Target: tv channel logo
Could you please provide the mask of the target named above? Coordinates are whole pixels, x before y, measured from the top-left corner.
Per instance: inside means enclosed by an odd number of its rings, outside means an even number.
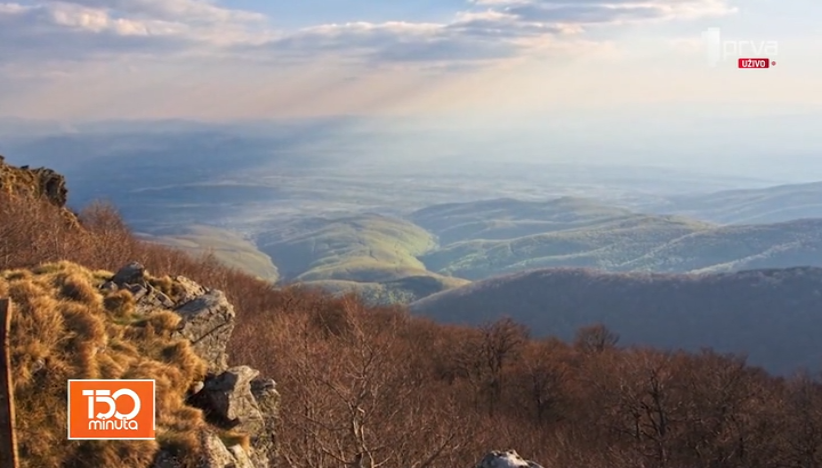
[[[738,61],[738,68],[747,69],[766,69],[770,67],[771,61],[766,58],[740,58]]]
[[[68,380],[68,440],[155,440],[155,423],[156,387],[155,380],[91,380]]]
[[[769,68],[777,64],[771,57],[778,55],[778,41],[737,40],[723,40],[722,31],[717,27],[713,27],[702,32],[702,37],[706,47],[708,66],[715,69],[720,62],[724,62],[731,58],[736,58],[739,68]],[[743,58],[750,57],[769,57],[767,58]]]

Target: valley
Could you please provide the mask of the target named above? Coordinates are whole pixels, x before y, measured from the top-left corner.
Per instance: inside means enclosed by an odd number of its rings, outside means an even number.
[[[342,160],[297,149],[271,152],[272,141],[249,143],[246,161],[220,157],[233,139],[214,131],[202,140],[203,164],[174,156],[174,137],[158,136],[165,150],[136,157],[142,146],[129,147],[123,139],[120,157],[99,165],[93,147],[101,141],[75,136],[68,154],[91,153],[70,168],[73,175],[69,205],[78,211],[95,199],[113,203],[140,239],[197,255],[211,254],[220,262],[280,286],[294,285],[338,294],[355,293],[370,305],[408,305],[412,312],[444,322],[479,324],[507,315],[528,326],[535,336],[554,336],[569,340],[580,326],[602,321],[622,336],[624,343],[691,349],[707,346],[726,352],[748,352],[753,362],[779,372],[818,361],[809,331],[822,303],[815,281],[822,266],[822,212],[818,211],[822,185],[698,175],[657,168],[576,167],[553,164],[508,166],[481,160],[470,166],[451,163],[425,166]],[[33,160],[68,166],[66,161],[44,156]],[[19,158],[33,156],[31,143]],[[53,151],[53,143],[39,145]]]
[[[344,160],[341,156],[359,150],[361,143],[343,142],[333,152],[323,137],[308,144],[299,136],[333,124],[309,121],[279,130],[185,127],[169,132],[151,128],[127,133],[84,132],[11,141],[11,147],[22,161],[46,164],[66,172],[73,182],[70,204],[77,210],[95,200],[111,201],[142,238],[198,254],[212,252],[225,263],[279,284],[297,283],[338,292],[357,292],[375,303],[409,303],[431,294],[493,277],[535,269],[568,267],[591,268],[607,272],[728,272],[759,268],[822,266],[822,186],[707,175],[660,168],[520,163],[508,166],[486,159],[471,164],[426,162],[423,167],[403,162],[388,164],[371,159]],[[106,164],[97,163],[105,155],[111,155]]]

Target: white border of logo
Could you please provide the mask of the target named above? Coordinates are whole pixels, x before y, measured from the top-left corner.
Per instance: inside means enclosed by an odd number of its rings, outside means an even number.
[[[69,379],[66,386],[67,392],[67,436],[68,440],[156,440],[156,379]],[[75,381],[80,382],[152,382],[152,398],[153,402],[152,421],[152,426],[155,433],[155,437],[127,438],[73,438],[70,436],[71,430],[71,400],[70,383]]]

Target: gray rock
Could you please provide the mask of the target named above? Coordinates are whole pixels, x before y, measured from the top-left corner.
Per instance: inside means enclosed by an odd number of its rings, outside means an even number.
[[[510,450],[506,451],[493,451],[487,454],[474,468],[543,468],[542,466],[534,462],[523,459],[515,450]]]
[[[181,306],[192,300],[205,294],[210,291],[208,289],[189,279],[183,276],[176,276],[175,281],[182,287],[183,291],[178,299],[178,306]]]
[[[236,461],[235,468],[261,468],[264,466],[258,464],[253,461],[242,447],[238,445],[234,445],[227,448],[231,454]]]
[[[138,284],[143,285],[146,283],[146,271],[143,265],[138,262],[132,262],[119,270],[110,281],[120,286],[127,284],[132,285]]]
[[[227,356],[225,350],[234,327],[235,314],[233,306],[228,302],[224,294],[218,290],[213,290],[187,302],[175,310],[183,319],[177,334],[192,343],[194,351],[208,363],[208,373],[217,374],[227,369]]]
[[[241,447],[237,447],[227,448],[216,434],[210,434],[205,437],[204,443],[205,451],[205,459],[200,468],[256,468],[248,458],[247,454],[245,454]]]
[[[171,309],[175,307],[174,301],[165,294],[163,292],[154,290],[153,293],[153,300],[160,306],[166,309]]]
[[[259,468],[273,467],[277,457],[277,442],[276,437],[279,397],[274,380],[257,378],[260,372],[247,366],[237,366],[229,369],[217,376],[208,378],[199,392],[189,398],[191,404],[203,410],[209,421],[218,426],[247,434],[250,440],[250,447],[247,454],[254,467]]]
[[[175,303],[165,294],[149,285],[131,284],[126,284],[121,287],[128,290],[132,295],[136,303],[136,313],[145,314],[158,309],[174,309]]]
[[[261,465],[256,465],[242,447],[238,445],[226,446],[225,444],[215,432],[208,431],[201,434],[203,446],[204,450],[198,461],[197,468],[261,468]],[[160,450],[155,457],[151,468],[183,468],[186,466],[182,462],[166,450]]]
[[[149,291],[146,287],[138,284],[126,284],[125,287],[132,295],[134,299],[138,304],[142,301],[143,302],[148,302],[142,300],[145,298]]]
[[[261,433],[264,429],[264,421],[259,407],[251,389],[251,382],[259,375],[259,371],[246,366],[237,366],[229,369],[217,376],[206,380],[204,387],[198,394],[197,405],[216,420],[220,425],[251,435]]]
[[[257,467],[262,468],[273,468],[278,455],[278,445],[276,437],[278,412],[280,397],[274,380],[257,378],[251,381],[251,391],[256,401],[263,419],[263,431],[251,435],[251,444],[252,450],[251,457]]]

